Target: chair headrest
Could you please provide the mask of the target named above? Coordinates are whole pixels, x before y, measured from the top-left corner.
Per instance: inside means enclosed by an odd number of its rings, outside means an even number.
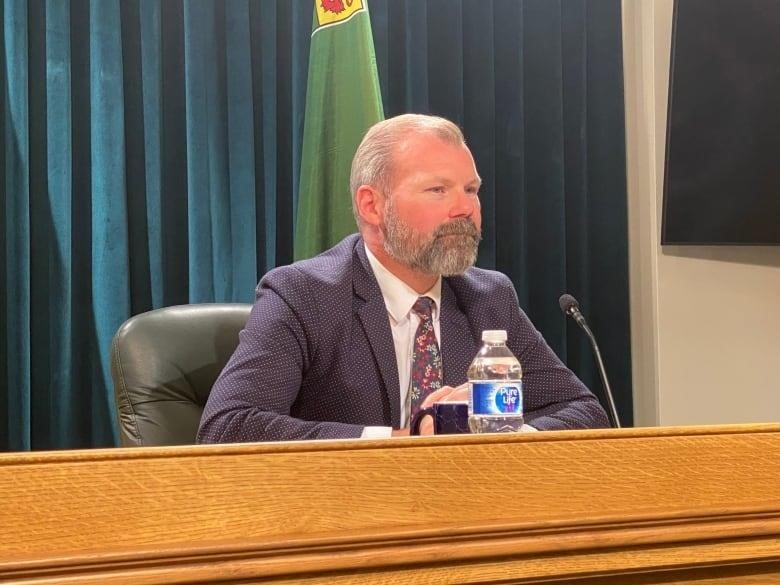
[[[245,326],[252,305],[211,303],[176,306],[158,309],[134,316],[122,325],[113,339],[111,355],[111,368],[122,441],[123,445],[165,445],[194,443],[201,414],[212,386],[237,346],[239,331]]]

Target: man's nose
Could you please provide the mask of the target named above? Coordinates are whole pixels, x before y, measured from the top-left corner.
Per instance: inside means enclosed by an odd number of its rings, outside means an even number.
[[[463,190],[459,190],[455,197],[453,204],[450,210],[450,217],[472,217],[478,203],[478,199],[475,193]]]

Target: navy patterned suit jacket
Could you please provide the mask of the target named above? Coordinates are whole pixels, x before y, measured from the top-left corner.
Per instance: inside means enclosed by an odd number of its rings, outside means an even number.
[[[399,426],[401,404],[395,352],[384,300],[365,253],[363,239],[354,234],[318,257],[269,271],[257,286],[256,300],[236,350],[216,382],[205,407],[198,435],[198,442],[229,442],[360,437],[364,425]],[[443,278],[440,320],[444,384],[454,386],[465,382],[468,367],[481,346],[481,332],[486,329],[507,329],[509,347],[522,363],[526,422],[541,430],[608,426],[606,415],[593,394],[563,365],[520,308],[512,282],[501,273],[471,267],[464,275]]]

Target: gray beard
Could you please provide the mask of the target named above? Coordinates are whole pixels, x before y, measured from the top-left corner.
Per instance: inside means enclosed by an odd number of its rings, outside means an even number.
[[[390,256],[414,270],[426,274],[449,276],[461,274],[474,265],[477,257],[478,244],[481,238],[481,232],[470,219],[463,218],[439,225],[430,237],[421,234],[400,220],[393,209],[390,198],[386,207],[386,221],[382,228],[384,239],[384,249]]]

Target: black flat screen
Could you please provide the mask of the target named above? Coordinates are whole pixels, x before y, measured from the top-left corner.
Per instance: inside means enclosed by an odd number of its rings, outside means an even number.
[[[780,0],[676,0],[673,29],[663,205],[662,244],[780,244]]]

